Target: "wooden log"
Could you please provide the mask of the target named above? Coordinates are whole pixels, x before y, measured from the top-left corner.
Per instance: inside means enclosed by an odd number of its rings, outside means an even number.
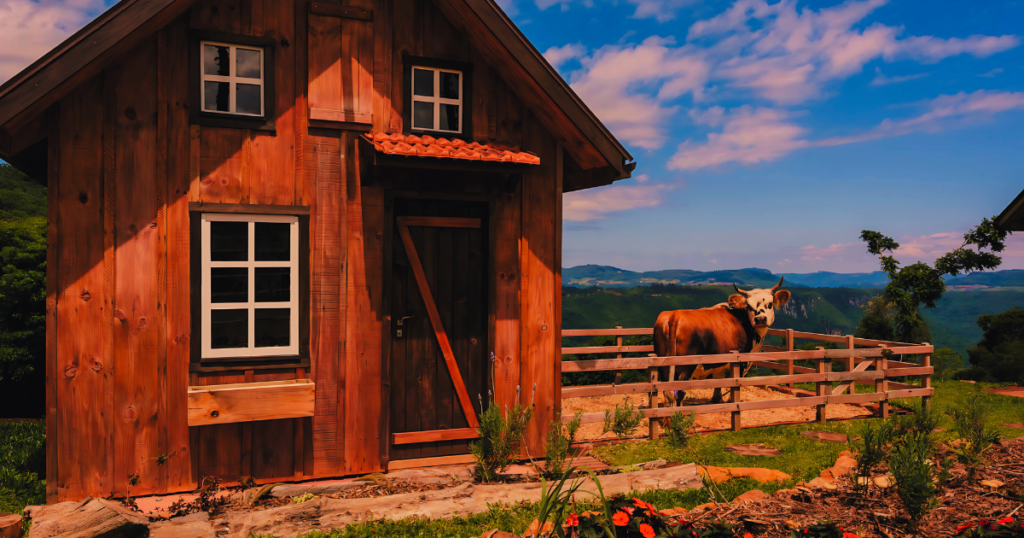
[[[472,455],[459,455],[425,458],[391,461],[388,462],[387,470],[390,471],[428,467],[445,466],[459,465],[471,463],[475,461]]]
[[[14,514],[0,513],[0,538],[21,538],[23,524],[21,515]]]
[[[396,445],[455,440],[476,439],[480,437],[476,429],[470,428],[437,430],[397,433],[392,434],[392,443]]]
[[[79,503],[63,503],[54,507],[47,506],[39,510],[32,510],[32,526],[31,533],[33,538],[82,537],[114,536],[123,537],[135,537],[148,536],[148,518],[142,514],[134,512],[116,501],[88,497]]]
[[[314,413],[314,383],[308,379],[297,380],[194,386],[189,388],[188,399],[189,426],[224,424],[262,420],[304,417],[311,417]]]

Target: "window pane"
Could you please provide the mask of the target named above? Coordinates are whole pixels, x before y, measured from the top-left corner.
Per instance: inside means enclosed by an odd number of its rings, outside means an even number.
[[[460,87],[459,83],[460,75],[459,73],[440,72],[440,97],[450,99],[459,99],[460,97],[459,93]]]
[[[248,268],[211,268],[211,303],[244,303],[248,301]]]
[[[246,78],[253,78],[257,79],[261,78],[261,51],[256,50],[242,49],[240,48],[236,50],[236,76]]]
[[[290,309],[255,309],[255,347],[278,347],[290,345]]]
[[[285,267],[283,268],[255,268],[255,301],[260,302],[286,302],[290,300],[290,286],[291,282],[290,268]]]
[[[255,226],[255,261],[290,261],[290,247],[291,223],[279,223],[257,222]]]
[[[237,84],[236,89],[236,112],[248,114],[260,115],[262,112],[261,101],[261,89],[259,85],[241,84]]]
[[[229,83],[225,82],[220,82],[204,81],[204,87],[205,95],[204,110],[224,112],[229,112]]]
[[[434,72],[430,70],[413,69],[413,89],[414,95],[433,97],[434,95]]]
[[[229,47],[208,44],[204,46],[203,64],[204,73],[209,75],[230,76],[230,66]]]
[[[459,105],[441,104],[440,107],[440,130],[459,131]]]
[[[420,129],[434,129],[434,104],[427,102],[414,102],[413,119],[413,127]]]
[[[210,329],[211,333],[211,348],[215,349],[234,348],[248,348],[248,310],[239,309],[237,310],[211,310],[211,324]]]
[[[212,261],[248,261],[248,222],[212,221],[210,225],[210,252]]]

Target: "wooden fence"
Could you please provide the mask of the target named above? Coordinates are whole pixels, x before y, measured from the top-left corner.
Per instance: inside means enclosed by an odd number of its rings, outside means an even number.
[[[816,406],[818,422],[826,421],[826,403],[877,403],[879,417],[888,417],[888,400],[921,397],[923,406],[929,406],[933,390],[930,377],[933,371],[929,361],[934,347],[928,344],[910,344],[769,328],[768,335],[784,337],[785,347],[763,346],[760,353],[739,353],[661,357],[653,356],[653,346],[623,346],[623,336],[653,335],[652,328],[626,329],[618,327],[614,329],[562,330],[562,337],[616,336],[615,345],[561,348],[562,355],[599,354],[616,354],[615,358],[588,360],[562,360],[561,369],[563,374],[598,371],[647,370],[649,382],[637,383],[562,387],[561,398],[568,398],[623,394],[649,394],[649,406],[643,412],[650,421],[650,434],[653,439],[658,436],[660,420],[679,411],[699,413],[732,413],[732,429],[741,430],[743,411],[764,409]],[[741,387],[779,385],[780,384],[815,383],[815,396],[789,399],[741,402],[739,396]],[[660,407],[659,392],[709,388],[728,389],[732,395],[730,403]],[[681,381],[673,381],[675,366],[729,365],[729,376],[724,378]],[[843,344],[846,349],[795,350],[795,340]],[[743,377],[742,363],[778,371],[781,375]],[[583,423],[603,422],[605,413],[583,414]],[[658,381],[658,367],[670,367],[670,380]],[[891,380],[905,377],[921,377],[920,385]],[[794,361],[814,361],[815,367],[797,366]],[[834,362],[843,363],[846,371],[832,372]],[[856,393],[856,385],[872,387],[871,392]],[[623,358],[623,354],[645,353],[649,356]],[[564,415],[562,420],[568,422],[573,417]]]

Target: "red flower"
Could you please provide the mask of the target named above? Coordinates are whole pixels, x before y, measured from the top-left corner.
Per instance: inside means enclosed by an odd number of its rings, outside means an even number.
[[[624,526],[628,524],[629,520],[629,516],[625,513],[620,511],[615,513],[613,517],[613,521],[614,525],[619,526]]]
[[[957,527],[955,533],[959,533],[964,530],[970,528],[975,525],[972,523],[968,523],[968,524]]]
[[[748,532],[743,535],[743,538],[753,538],[752,534]]]
[[[844,532],[842,536],[842,538],[860,538],[862,537],[858,535],[853,533]]]
[[[579,525],[579,518],[577,514],[573,513],[566,519],[566,526],[574,527]]]
[[[650,510],[654,509],[653,505],[650,504],[637,498],[633,498],[634,506],[645,509]]]
[[[654,538],[655,534],[654,530],[650,525],[646,524],[641,524],[639,527],[640,533],[646,538]]]
[[[1008,516],[1008,517],[1002,519],[997,521],[998,524],[1002,524],[1011,523],[1013,522],[1013,518]]]
[[[635,512],[635,509],[631,507],[624,507],[623,510],[627,512],[630,516],[631,515]]]

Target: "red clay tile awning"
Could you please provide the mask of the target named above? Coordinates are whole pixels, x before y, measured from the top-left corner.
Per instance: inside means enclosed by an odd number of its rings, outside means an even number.
[[[417,157],[426,157],[456,159],[484,162],[503,162],[521,164],[540,165],[540,158],[533,153],[520,151],[518,147],[508,147],[491,143],[481,144],[477,142],[468,143],[458,139],[437,138],[427,135],[420,136],[412,135],[377,133],[363,134],[364,139],[371,143],[376,151],[384,154]]]

